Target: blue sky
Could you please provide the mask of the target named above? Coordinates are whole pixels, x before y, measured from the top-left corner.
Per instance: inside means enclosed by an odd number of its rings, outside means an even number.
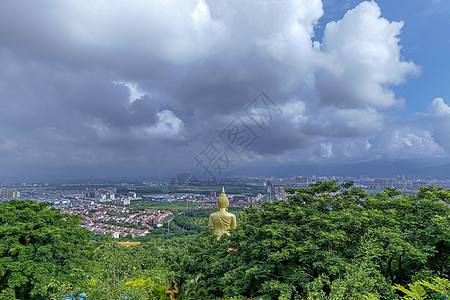
[[[167,176],[181,172],[190,172],[209,177],[210,171],[221,177],[248,168],[280,167],[307,164],[347,164],[374,160],[423,159],[450,160],[450,96],[449,92],[450,64],[450,5],[448,0],[348,1],[315,0],[265,1],[219,1],[200,0],[178,1],[99,0],[93,1],[22,0],[5,2],[0,13],[0,103],[3,112],[0,121],[0,177],[33,175],[62,177],[105,176]],[[221,161],[208,161],[208,173],[199,166],[198,160],[212,145],[219,150]],[[261,103],[277,105],[273,114],[260,114]],[[225,141],[225,136],[232,137],[240,125],[248,135]],[[262,92],[271,100],[256,98]],[[239,150],[232,148],[238,140]],[[256,121],[264,119],[264,127]]]
[[[445,99],[450,99],[449,85],[450,71],[450,61],[449,57],[450,49],[450,3],[447,1],[416,1],[405,2],[403,5],[394,6],[389,3],[395,1],[386,1],[380,2],[385,12],[387,18],[398,18],[406,23],[405,24],[402,35],[402,43],[404,46],[404,55],[410,58],[423,68],[420,76],[415,79],[411,79],[409,83],[405,85],[404,89],[398,87],[398,94],[402,95],[408,100],[407,111],[411,113],[417,111],[425,111],[430,98],[441,97]]]
[[[413,61],[422,68],[421,74],[417,76],[411,76],[405,84],[394,88],[397,95],[406,98],[406,108],[395,113],[402,115],[407,115],[417,112],[425,112],[432,99],[439,97],[446,99],[450,99],[450,56],[450,2],[445,0],[426,1],[422,0],[412,0],[408,1],[398,0],[391,1],[387,0],[376,1],[381,8],[382,16],[391,21],[403,21],[404,24],[399,43],[403,46],[402,53],[405,58]],[[325,14],[319,22],[324,23],[341,19],[348,10],[358,5],[361,1],[345,1],[323,0]],[[317,32],[319,38],[321,32]]]

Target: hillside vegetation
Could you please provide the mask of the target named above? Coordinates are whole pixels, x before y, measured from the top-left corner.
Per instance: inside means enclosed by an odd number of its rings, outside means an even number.
[[[261,295],[265,299],[448,299],[450,290],[448,279],[450,274],[450,226],[449,209],[450,191],[430,186],[419,190],[417,196],[401,195],[397,190],[388,189],[378,194],[367,194],[363,190],[352,187],[352,182],[338,186],[335,182],[320,182],[305,189],[290,189],[291,199],[286,202],[265,203],[260,207],[250,207],[239,213],[238,228],[218,241],[206,224],[205,212],[198,211],[176,217],[193,232],[201,232],[194,235],[157,238],[144,242],[139,246],[127,248],[119,246],[107,238],[99,242],[91,242],[89,233],[77,226],[77,218],[57,213],[31,201],[12,201],[0,204],[0,299],[48,299],[51,293],[87,293],[90,299],[143,299],[170,299],[165,293],[165,286],[176,281],[180,287],[175,299],[247,299]]]

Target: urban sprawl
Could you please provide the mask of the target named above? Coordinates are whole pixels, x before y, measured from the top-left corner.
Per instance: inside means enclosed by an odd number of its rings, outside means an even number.
[[[194,203],[190,206],[194,209],[215,207],[218,191],[213,191],[202,193],[164,193],[136,195],[135,186],[147,186],[162,187],[170,185],[171,181],[162,179],[133,183],[119,183],[115,187],[85,188],[86,184],[61,184],[57,185],[32,183],[21,183],[0,188],[0,201],[5,201],[13,199],[29,199],[34,201],[50,203],[52,207],[64,214],[80,215],[81,219],[80,225],[97,234],[109,234],[116,238],[144,236],[155,227],[162,227],[165,219],[173,215],[173,211],[153,209],[134,209],[131,205],[135,201],[179,202]],[[370,178],[364,175],[358,178],[335,176],[316,176],[306,177],[298,176],[291,178],[259,177],[243,177],[226,179],[214,184],[229,186],[255,186],[262,187],[265,192],[252,196],[246,196],[241,194],[229,195],[231,206],[247,207],[251,203],[261,203],[265,201],[286,200],[288,196],[284,189],[307,187],[314,182],[335,180],[340,183],[354,181],[354,186],[370,192],[376,192],[388,188],[396,188],[404,194],[416,194],[419,187],[434,184],[445,189],[450,189],[450,180],[409,180],[401,176],[394,178]],[[200,185],[212,185],[212,182],[194,182]],[[117,187],[126,192],[118,193]]]

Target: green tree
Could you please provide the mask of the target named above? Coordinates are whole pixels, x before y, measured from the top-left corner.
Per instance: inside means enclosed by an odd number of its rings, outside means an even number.
[[[186,300],[203,300],[208,298],[208,291],[206,285],[206,281],[202,280],[203,274],[198,274],[195,276],[191,277],[185,281],[184,285],[182,290]]]
[[[83,276],[86,264],[92,252],[92,246],[89,242],[90,232],[78,226],[79,217],[64,215],[47,208],[49,204],[30,201],[11,200],[13,201],[0,203],[0,299],[48,299],[49,294],[60,291],[61,287],[65,289],[70,289],[77,285]]]
[[[86,281],[83,288],[89,295],[90,298],[97,300],[121,300],[126,298],[133,299],[170,299],[164,292],[165,285],[163,283],[168,282],[173,273],[166,269],[162,269],[158,259],[157,250],[154,248],[144,248],[140,246],[125,247],[118,244],[110,238],[106,238],[104,244],[95,251],[90,274],[86,277]]]
[[[389,285],[372,261],[371,253],[366,249],[372,247],[372,241],[366,241],[362,243],[362,251],[363,257],[359,257],[345,266],[345,272],[340,276],[331,282],[330,277],[324,274],[320,275],[307,285],[308,294],[307,299],[335,300],[350,299],[358,300],[363,299],[389,299],[394,297]]]
[[[211,228],[208,227],[199,234],[190,243],[184,244],[180,247],[169,247],[162,253],[165,264],[170,269],[176,274],[175,278],[177,282],[184,283],[193,279],[202,274],[209,294],[219,296],[223,295],[223,287],[218,279],[223,275],[223,270],[217,265],[221,263],[220,258],[225,256],[230,251],[222,240],[218,241]]]
[[[401,291],[405,296],[401,299],[410,300],[414,300],[437,299],[450,299],[450,280],[443,278],[436,277],[431,280],[420,280],[416,281],[412,284],[408,284],[408,289],[398,284],[392,287],[395,290]]]
[[[292,195],[287,202],[264,203],[261,209],[248,208],[241,216],[238,228],[232,232],[230,237],[224,236],[216,246],[213,242],[195,245],[200,249],[185,254],[182,270],[188,274],[204,273],[207,279],[209,291],[214,295],[230,297],[241,295],[248,297],[265,295],[273,299],[290,299],[307,296],[309,284],[321,276],[329,279],[329,284],[321,286],[326,297],[338,295],[338,291],[345,291],[349,299],[376,297],[387,299],[394,297],[390,289],[391,284],[410,282],[414,275],[425,270],[437,274],[448,274],[449,220],[449,209],[445,202],[449,200],[449,192],[434,187],[422,188],[417,196],[399,196],[395,190],[390,189],[378,194],[370,195],[348,183],[340,186],[335,182],[319,182],[306,189],[289,189]],[[370,257],[361,268],[356,266],[365,257]],[[214,291],[212,284],[219,288]]]

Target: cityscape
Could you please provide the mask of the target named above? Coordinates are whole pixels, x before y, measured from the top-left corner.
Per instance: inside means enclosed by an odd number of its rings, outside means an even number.
[[[150,200],[177,201],[207,201],[216,196],[217,191],[208,191],[208,195],[204,194],[174,193],[170,190],[175,186],[172,178],[140,181],[133,180],[128,183],[124,182],[112,184],[98,182],[94,185],[106,186],[101,188],[90,188],[85,186],[93,185],[84,183],[74,184],[27,183],[11,184],[0,188],[0,196],[2,201],[13,199],[28,199],[40,202],[49,202],[54,207],[88,206],[96,204],[107,203],[114,205],[128,205],[132,202],[146,198]],[[422,186],[426,187],[433,184],[444,189],[450,189],[450,179],[420,179],[406,179],[401,174],[396,178],[371,178],[362,174],[359,178],[338,176],[314,176],[308,177],[298,176],[290,178],[264,177],[250,177],[242,176],[223,179],[216,182],[207,180],[203,182],[193,180],[183,185],[206,186],[215,184],[219,186],[261,186],[265,191],[263,199],[267,199],[267,195],[271,194],[277,199],[282,199],[285,188],[306,188],[313,183],[328,181],[335,181],[340,184],[351,181],[355,184],[353,186],[369,192],[378,192],[388,188],[396,188],[404,194],[416,194],[418,189]],[[150,186],[162,192],[149,195],[138,195],[135,190],[135,186]],[[251,197],[249,201],[261,202],[263,198]],[[117,193],[118,188],[126,189],[127,193]]]
[[[80,225],[97,235],[109,234],[115,238],[125,237],[132,238],[147,235],[151,230],[164,226],[164,222],[173,215],[174,211],[149,209],[138,210],[131,207],[133,203],[144,201],[150,202],[175,203],[187,203],[186,212],[190,202],[191,210],[214,208],[218,195],[218,191],[203,189],[203,193],[178,193],[170,190],[174,188],[173,178],[129,183],[123,182],[110,186],[103,184],[104,187],[86,187],[86,184],[63,184],[53,185],[49,183],[28,183],[16,184],[0,188],[1,201],[7,201],[13,199],[28,199],[39,202],[45,202],[63,214],[77,215],[81,217]],[[395,178],[371,178],[363,175],[358,178],[338,176],[313,176],[309,177],[297,176],[292,178],[260,177],[244,177],[223,179],[220,183],[225,186],[237,186],[245,189],[245,186],[260,187],[262,192],[255,195],[229,194],[230,206],[243,208],[268,202],[288,200],[289,195],[285,190],[289,188],[307,188],[310,184],[327,181],[335,181],[340,184],[352,181],[355,188],[359,188],[369,192],[379,192],[387,188],[392,188],[401,191],[401,195],[416,195],[419,188],[428,186],[432,184],[443,189],[450,189],[450,180],[409,180],[402,176]],[[135,191],[139,186],[158,188],[167,193],[139,194]],[[200,187],[199,180],[190,178]]]
[[[235,1],[193,0],[38,1],[2,1],[0,23],[0,300],[412,300],[450,299],[450,0],[255,0]]]
[[[171,211],[145,209],[144,211],[137,211],[128,208],[111,205],[98,204],[94,206],[95,205],[76,207],[57,210],[63,214],[79,215],[81,218],[80,225],[93,233],[102,235],[107,233],[112,235],[114,238],[127,237],[145,236],[149,231],[153,229],[152,225],[157,227],[161,227],[165,218],[173,214]],[[144,230],[120,226],[123,224],[128,224],[139,225],[146,228]],[[115,225],[107,224],[106,222],[112,222],[119,225]]]

